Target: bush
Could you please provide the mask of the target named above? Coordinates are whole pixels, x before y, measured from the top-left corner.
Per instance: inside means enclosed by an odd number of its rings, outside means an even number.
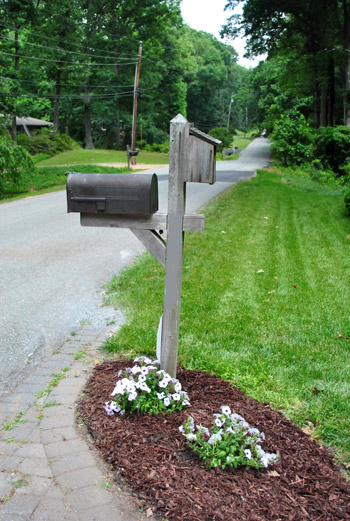
[[[42,129],[33,133],[32,137],[22,134],[18,134],[17,138],[18,144],[25,148],[32,156],[41,153],[48,154],[50,157],[66,150],[71,150],[79,147],[79,145],[69,136],[65,134],[52,134],[50,130],[46,129]]]
[[[28,177],[30,178],[34,171],[34,165],[32,159],[27,151],[22,147],[18,145],[14,145],[11,140],[5,137],[0,137],[0,197],[2,198],[5,192],[10,193],[18,192],[22,190],[22,184]]]
[[[151,152],[169,153],[170,143],[167,141],[160,144],[156,143],[154,143],[151,145],[149,144],[145,145],[143,149],[146,151]]]
[[[275,123],[274,129],[270,136],[272,143],[271,148],[277,159],[281,161],[285,165],[300,165],[312,159],[314,150],[313,141],[313,132],[306,121],[303,115],[294,112],[284,116]]]
[[[344,195],[344,200],[346,209],[349,215],[350,215],[350,186],[346,191]]]
[[[222,127],[216,127],[218,128],[214,128],[209,131],[209,135],[223,142],[219,145],[218,145],[217,149],[219,152],[232,146],[233,137],[231,132],[229,132],[226,128]]]
[[[315,153],[316,157],[321,161],[324,166],[329,167],[338,175],[342,175],[342,167],[350,157],[350,128],[345,126],[338,126],[336,127],[321,127],[316,131],[315,140],[315,144],[316,148]]]

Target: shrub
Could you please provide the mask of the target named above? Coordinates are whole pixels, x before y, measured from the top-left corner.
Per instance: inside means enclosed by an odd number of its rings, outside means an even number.
[[[344,195],[344,200],[346,209],[349,215],[350,215],[350,186],[346,191]]]
[[[343,175],[342,168],[350,157],[350,128],[345,126],[338,126],[336,127],[321,127],[316,131],[315,138],[315,148],[316,146],[315,154],[325,167],[330,167],[337,175]]]
[[[34,170],[34,165],[32,159],[27,151],[22,147],[18,145],[14,145],[11,140],[5,137],[0,137],[0,179],[1,177],[0,187],[1,197],[3,197],[5,191],[11,193],[21,191],[22,187],[22,182],[33,174]]]
[[[226,128],[222,127],[216,127],[218,128],[214,128],[209,131],[209,135],[223,142],[219,145],[218,145],[217,149],[219,152],[223,150],[231,147],[233,139],[232,133],[227,130]]]
[[[299,165],[312,159],[314,150],[313,141],[313,133],[303,115],[294,112],[284,116],[275,123],[273,131],[270,136],[272,143],[272,149],[277,159],[281,161],[285,165],[291,165],[295,164]]]
[[[33,132],[32,138],[20,133],[17,137],[18,144],[24,147],[32,156],[41,153],[48,154],[50,157],[60,152],[67,150],[71,150],[75,148],[79,148],[79,145],[69,136],[65,134],[53,134],[48,128]]]

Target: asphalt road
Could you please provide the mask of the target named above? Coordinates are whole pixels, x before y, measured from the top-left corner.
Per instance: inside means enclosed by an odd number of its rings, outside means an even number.
[[[144,249],[129,230],[80,227],[79,214],[66,214],[66,191],[53,193],[0,204],[0,395],[8,393],[37,365],[69,336],[78,326],[88,323],[93,327],[100,327],[112,321],[118,325],[124,320],[120,312],[108,307],[102,307],[102,297],[103,285],[124,268]],[[270,159],[267,139],[259,138],[250,144],[237,161],[217,162],[217,182],[213,185],[188,183],[186,212],[194,212],[233,183],[249,178],[256,169],[266,166]],[[151,170],[158,174],[159,184],[160,210],[166,212],[168,167],[161,167]]]

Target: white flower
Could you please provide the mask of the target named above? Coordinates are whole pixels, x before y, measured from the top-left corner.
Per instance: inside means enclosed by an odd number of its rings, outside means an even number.
[[[190,404],[189,400],[186,400],[186,399],[182,401],[182,405],[185,406],[190,406]]]
[[[136,375],[137,374],[140,372],[141,372],[141,368],[138,366],[134,366],[131,370],[132,374]]]
[[[174,388],[176,393],[179,393],[181,391],[182,387],[180,382],[178,382],[175,384],[175,388]]]
[[[166,407],[168,407],[170,404],[170,400],[167,396],[164,400],[164,402],[163,402]]]
[[[196,439],[196,435],[192,433],[188,433],[186,436],[187,439],[190,440]]]
[[[133,401],[137,398],[137,394],[135,393],[130,393],[128,397],[128,401]]]
[[[163,392],[161,393],[157,393],[157,397],[159,400],[163,400],[165,398],[165,394]]]
[[[163,380],[162,380],[158,383],[159,387],[163,388],[167,387],[168,383],[168,379],[167,381],[164,377]]]
[[[144,375],[148,375],[149,370],[148,369],[147,367],[142,367],[141,370],[141,374]]]
[[[175,393],[173,395],[172,393],[172,398],[174,401],[178,401],[182,398],[181,397],[179,394]]]
[[[214,434],[209,438],[208,443],[212,445],[213,444],[217,441],[221,441],[222,439],[221,434],[217,433],[215,434]]]
[[[144,374],[140,374],[138,378],[138,382],[139,382],[141,383],[146,381],[146,376]]]
[[[264,454],[264,455],[260,457],[260,462],[263,466],[263,467],[267,468],[269,464],[269,460],[266,454]]]
[[[151,392],[151,390],[147,385],[145,382],[142,382],[140,385],[140,389],[149,393]]]
[[[221,410],[223,415],[229,416],[231,414],[231,410],[229,406],[221,406]]]
[[[260,433],[261,432],[257,429],[253,427],[252,427],[248,429],[248,433],[253,436],[255,435],[259,435]]]
[[[245,449],[244,452],[245,455],[248,460],[251,460],[252,456],[251,451],[249,449]]]
[[[227,426],[226,432],[233,434],[236,434],[237,431],[235,430],[230,426],[228,428]]]
[[[246,429],[249,429],[249,425],[245,420],[241,420],[240,422],[239,420],[239,424],[242,428]]]
[[[244,421],[244,418],[238,414],[234,413],[232,415],[231,413],[230,419],[233,421],[239,422],[240,421]]]
[[[215,419],[215,424],[217,427],[221,427],[223,424],[223,422],[218,418]]]
[[[196,427],[198,431],[202,432],[207,436],[209,437],[210,435],[208,428],[205,427],[201,425],[197,425]]]
[[[179,431],[184,434],[185,433],[185,429],[183,425],[182,424],[179,428]]]
[[[194,431],[195,424],[194,423],[194,419],[191,417],[188,418],[189,424],[189,429],[192,431]]]

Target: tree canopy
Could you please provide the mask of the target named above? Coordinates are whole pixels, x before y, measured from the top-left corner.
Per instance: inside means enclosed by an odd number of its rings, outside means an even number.
[[[29,116],[53,121],[56,131],[67,133],[89,148],[96,146],[123,147],[130,141],[135,68],[140,41],[143,47],[139,91],[139,140],[160,143],[167,139],[170,120],[180,111],[204,131],[226,125],[231,98],[238,95],[244,105],[248,103],[249,94],[244,92],[243,86],[248,78],[248,71],[237,64],[237,54],[233,47],[218,40],[209,34],[191,29],[182,22],[179,0],[98,0],[8,0],[0,2],[0,112],[11,116],[13,136],[15,140],[15,116]],[[232,120],[237,125],[243,124],[245,111],[238,108]]]

